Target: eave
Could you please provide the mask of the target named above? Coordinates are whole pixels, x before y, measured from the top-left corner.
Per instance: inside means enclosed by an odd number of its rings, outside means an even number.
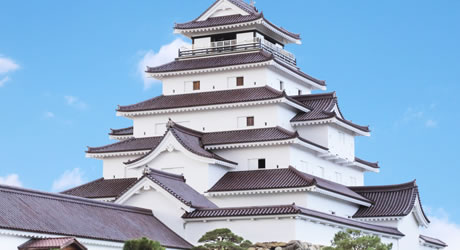
[[[342,121],[336,117],[331,117],[331,118],[303,121],[291,121],[291,125],[294,126],[315,125],[332,123],[337,125],[357,135],[366,136],[371,136],[370,132],[361,130],[346,123]]]
[[[115,152],[117,151],[112,152],[96,153],[87,152],[85,156],[88,158],[92,158],[101,159],[113,157],[128,156],[135,156],[144,155],[150,152],[150,150],[138,150],[136,151],[123,151]]]

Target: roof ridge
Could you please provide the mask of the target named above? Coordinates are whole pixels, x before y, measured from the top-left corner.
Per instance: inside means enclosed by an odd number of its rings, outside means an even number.
[[[377,192],[390,192],[403,190],[408,189],[414,189],[414,188],[418,189],[418,187],[416,183],[416,180],[415,180],[408,182],[399,184],[385,185],[364,186],[350,186],[349,188],[353,190],[354,191],[362,193]]]
[[[336,98],[336,91],[331,91],[333,92],[319,93],[313,94],[295,95],[291,96],[294,98],[309,98],[309,100],[320,99],[324,99],[331,98],[332,95],[332,98]]]
[[[185,179],[183,175],[181,175],[170,173],[163,171],[151,168],[149,168],[150,172],[148,175],[152,175],[152,173],[153,171],[155,175],[159,175],[165,177],[178,180],[185,182]]]
[[[8,186],[4,185],[0,185],[0,192],[5,192],[21,194],[29,196],[42,198],[46,199],[57,200],[64,202],[74,203],[84,205],[104,208],[122,211],[143,214],[152,215],[151,210],[146,209],[142,208],[122,205],[89,199],[80,197],[63,194],[55,193],[51,193],[42,191],[23,188]]]

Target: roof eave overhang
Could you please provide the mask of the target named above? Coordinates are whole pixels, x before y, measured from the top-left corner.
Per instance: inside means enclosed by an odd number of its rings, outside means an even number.
[[[420,225],[426,228],[427,228],[430,223],[430,221],[426,217],[421,204],[419,197],[419,195],[417,195],[412,213],[414,214],[417,221]]]
[[[102,159],[107,158],[125,156],[133,156],[144,155],[151,151],[149,150],[138,150],[134,151],[124,151],[101,153],[92,153],[88,152],[84,155],[88,158]]]
[[[356,135],[365,136],[371,136],[370,132],[364,131],[356,128],[345,123],[341,121],[335,117],[331,117],[331,118],[303,121],[291,121],[291,125],[294,126],[315,125],[322,124],[333,123],[347,130],[352,132]]]
[[[369,207],[372,205],[371,202],[357,199],[351,197],[338,193],[327,190],[317,186],[316,191],[319,193],[336,198],[342,200],[350,202],[356,204],[364,206]]]
[[[363,169],[367,171],[378,173],[380,172],[380,168],[377,168],[371,167],[365,164],[355,161],[349,164],[349,166],[352,166],[357,167]]]
[[[307,187],[287,188],[282,188],[260,189],[254,189],[228,191],[209,191],[205,194],[210,197],[229,196],[249,195],[252,194],[264,194],[283,193],[304,192],[309,191],[313,191],[315,188],[315,186],[305,186]]]
[[[298,74],[287,68],[288,67],[292,67],[288,65],[283,65],[273,60],[273,62],[271,65],[280,70],[290,75],[299,80],[300,80],[306,85],[314,90],[325,90],[328,88],[324,85],[322,85],[312,80],[302,76]]]
[[[109,133],[109,139],[114,140],[125,140],[134,138],[134,136],[132,134],[128,135],[110,135]]]
[[[117,111],[116,116],[130,117],[139,116],[152,115],[170,113],[175,113],[195,111],[208,110],[220,109],[229,108],[234,108],[250,106],[261,105],[271,104],[278,103],[282,103],[284,98],[277,97],[277,98],[262,100],[256,101],[238,102],[221,104],[207,105],[203,105],[188,107],[165,109],[152,110],[134,111],[127,112],[125,111]]]
[[[203,34],[211,34],[217,31],[224,31],[232,29],[245,29],[252,28],[251,26],[261,25],[263,26],[283,39],[284,39],[284,43],[302,44],[301,39],[293,37],[281,31],[276,27],[268,22],[262,16],[260,18],[250,21],[231,24],[194,28],[182,28],[174,27],[174,34],[181,34],[186,36],[190,38],[198,34],[202,35]]]
[[[421,246],[424,246],[435,249],[443,249],[448,246],[446,245],[436,244],[426,241],[423,239],[419,238],[419,242]]]
[[[344,224],[312,216],[299,213],[294,213],[290,214],[285,214],[261,215],[239,216],[206,217],[196,218],[183,218],[184,221],[188,223],[193,222],[206,223],[209,221],[222,221],[243,220],[266,219],[297,219],[314,222],[318,223],[322,225],[345,229],[350,228],[362,231],[362,232],[373,235],[376,235],[389,238],[399,239],[405,236],[401,233],[402,234],[394,234],[383,232],[376,230],[365,229],[361,227]]]

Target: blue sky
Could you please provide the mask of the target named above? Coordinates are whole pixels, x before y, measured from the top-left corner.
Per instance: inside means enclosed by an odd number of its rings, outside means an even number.
[[[134,103],[160,94],[160,84],[154,84],[146,89],[138,66],[146,56],[156,56],[159,49],[179,38],[172,33],[173,23],[192,20],[211,4],[213,0],[125,1],[9,1],[0,0],[0,21],[3,25],[0,37],[0,105],[2,117],[0,139],[0,181],[17,179],[25,187],[51,191],[72,184],[99,178],[102,172],[101,162],[85,158],[84,152],[86,145],[97,146],[110,143],[107,134],[110,128],[117,128],[131,125],[129,120],[115,116],[116,105]],[[458,155],[460,113],[457,108],[460,76],[460,1],[338,1],[310,1],[300,0],[282,1],[260,0],[255,4],[273,22],[301,34],[303,39],[303,45],[288,45],[288,49],[296,54],[299,64],[304,71],[328,82],[328,91],[337,91],[341,108],[347,118],[361,124],[370,124],[373,132],[370,138],[359,138],[357,142],[357,156],[370,160],[378,160],[383,168],[380,174],[367,174],[366,184],[394,184],[417,179],[423,202],[433,215],[446,216],[455,223],[460,223],[458,192],[457,184],[460,173],[460,159]]]

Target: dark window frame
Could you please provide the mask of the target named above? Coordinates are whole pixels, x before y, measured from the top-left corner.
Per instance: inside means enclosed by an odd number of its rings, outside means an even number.
[[[258,169],[266,169],[266,159],[264,158],[260,158],[262,159],[258,159]]]
[[[192,87],[194,91],[196,90],[200,90],[200,84],[201,86],[200,81],[193,81],[192,85],[193,83],[193,86]]]
[[[248,116],[250,117],[246,117],[246,125],[247,127],[251,127],[254,126],[255,122],[255,120],[254,116]]]
[[[236,86],[244,86],[244,77],[236,77]]]

